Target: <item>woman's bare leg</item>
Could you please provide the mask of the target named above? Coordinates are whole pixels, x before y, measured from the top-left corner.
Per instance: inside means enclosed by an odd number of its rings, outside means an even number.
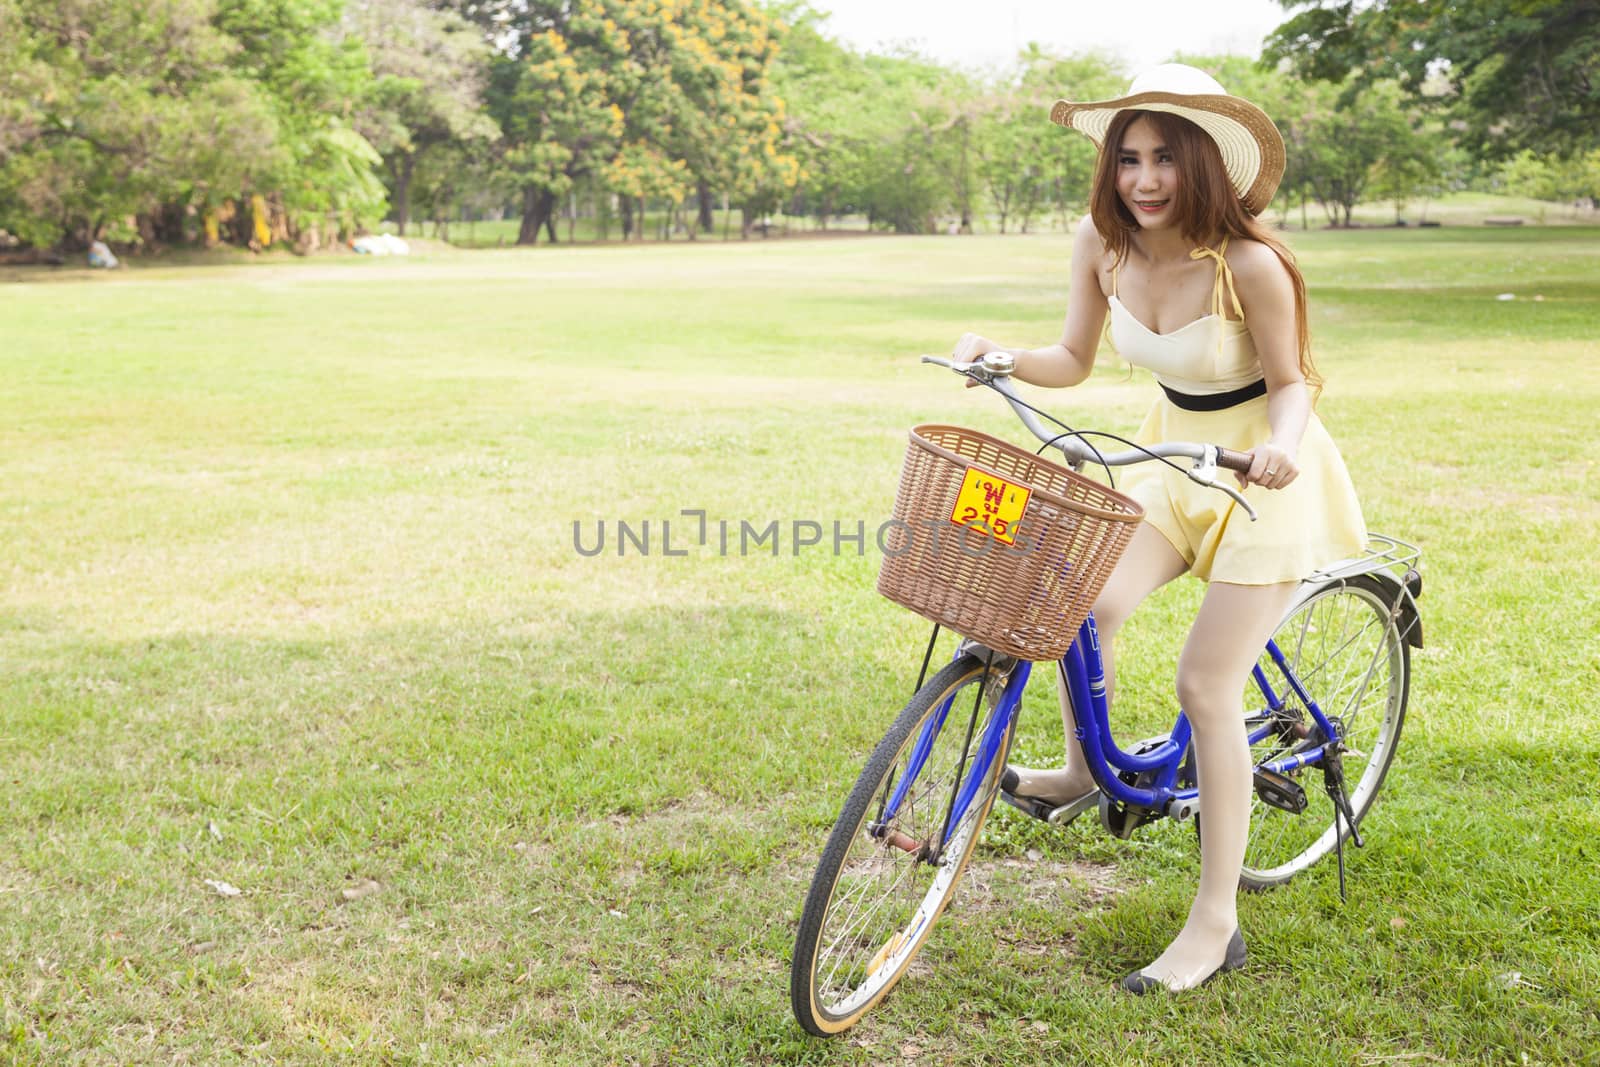
[[[1229,941],[1238,927],[1236,904],[1240,871],[1248,838],[1253,770],[1243,718],[1243,693],[1248,674],[1290,602],[1297,583],[1248,586],[1216,582],[1209,585],[1202,607],[1180,657],[1177,686],[1180,702],[1193,727],[1200,801],[1201,853],[1200,885],[1183,929],[1162,954],[1140,972],[1176,990],[1190,988],[1213,974],[1223,963]]]
[[[1112,646],[1116,633],[1140,602],[1156,589],[1184,573],[1188,565],[1162,534],[1147,524],[1141,523],[1128,547],[1093,606],[1106,675],[1108,703],[1113,690]],[[1057,669],[1056,680],[1065,734],[1065,764],[1059,769],[1034,769],[1012,766],[1018,777],[1016,795],[1040,799],[1052,804],[1065,804],[1094,790],[1095,785],[1076,737],[1076,726],[1071,704]]]

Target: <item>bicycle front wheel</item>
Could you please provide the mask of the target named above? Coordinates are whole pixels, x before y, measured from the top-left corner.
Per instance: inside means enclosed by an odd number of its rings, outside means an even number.
[[[1343,754],[1345,786],[1357,826],[1370,808],[1391,764],[1401,733],[1409,690],[1409,649],[1393,611],[1399,588],[1366,574],[1321,585],[1283,620],[1273,638],[1293,673],[1324,714],[1340,723],[1347,751]],[[1348,838],[1351,826],[1334,821],[1333,806],[1322,789],[1322,769],[1315,764],[1292,772],[1308,795],[1309,805],[1298,814],[1255,797],[1241,883],[1248,889],[1262,889],[1281,884],[1333,851],[1339,837]],[[1292,692],[1283,692],[1284,711],[1249,710],[1260,696],[1253,688],[1247,699],[1247,730],[1264,734],[1252,747],[1252,763],[1259,765],[1316,741],[1305,736],[1316,724]],[[1271,658],[1264,653],[1259,666],[1276,686],[1282,680]]]
[[[979,789],[946,838],[943,833],[953,794],[978,758],[979,741],[998,706],[1003,686],[991,671],[984,694],[985,667],[968,655],[942,669],[916,693],[875,750],[849,796],[821,857],[803,908],[791,971],[791,1001],[796,1018],[807,1031],[822,1037],[848,1029],[885,996],[907,970],[955,892],[994,800],[1015,724],[1008,726],[998,751],[981,773]],[[903,790],[903,799],[892,814],[886,810],[894,795]]]

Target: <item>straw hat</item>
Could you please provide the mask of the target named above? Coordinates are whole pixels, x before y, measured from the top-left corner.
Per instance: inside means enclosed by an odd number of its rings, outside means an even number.
[[[1169,112],[1189,120],[1207,132],[1219,147],[1226,171],[1246,210],[1256,216],[1270,204],[1286,167],[1283,138],[1268,116],[1256,105],[1227,93],[1215,79],[1201,70],[1182,64],[1166,64],[1149,69],[1134,79],[1126,95],[1112,100],[1082,103],[1059,101],[1052,107],[1051,121],[1083,133],[1101,147],[1116,112],[1129,109]]]

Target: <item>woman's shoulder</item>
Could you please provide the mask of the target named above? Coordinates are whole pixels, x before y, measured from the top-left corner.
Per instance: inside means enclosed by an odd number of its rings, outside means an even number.
[[[1104,238],[1096,227],[1091,215],[1085,214],[1075,228],[1073,251],[1074,259],[1093,266],[1097,272],[1103,273],[1109,271],[1113,262],[1113,255]]]
[[[1092,215],[1086,213],[1075,227],[1075,248],[1094,251],[1103,253],[1107,248],[1104,239],[1096,227]]]
[[[1238,286],[1248,289],[1269,286],[1277,286],[1289,280],[1288,268],[1277,252],[1268,244],[1245,237],[1236,237],[1229,241],[1225,254],[1225,258]]]

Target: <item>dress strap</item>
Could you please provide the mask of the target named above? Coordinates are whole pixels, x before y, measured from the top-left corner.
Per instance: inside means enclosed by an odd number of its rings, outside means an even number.
[[[1203,246],[1192,250],[1190,254],[1191,259],[1213,258],[1216,262],[1216,277],[1213,295],[1212,313],[1221,318],[1225,318],[1224,290],[1225,290],[1237,319],[1242,322],[1244,318],[1244,313],[1236,292],[1232,271],[1225,258],[1229,237],[1224,237],[1217,250]]]
[[[1113,287],[1112,296],[1118,296],[1118,288],[1120,261],[1113,264],[1112,271],[1112,275]]]

